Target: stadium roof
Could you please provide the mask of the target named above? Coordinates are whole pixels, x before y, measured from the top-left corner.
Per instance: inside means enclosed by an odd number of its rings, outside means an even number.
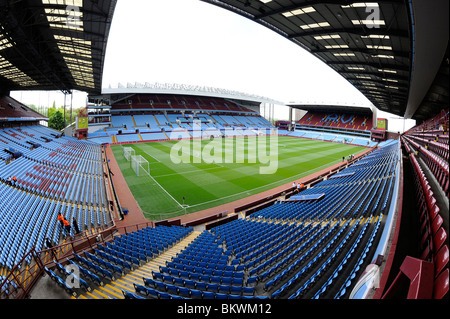
[[[90,93],[97,93],[101,91],[101,84],[106,46],[113,13],[116,5],[116,0],[34,0],[22,1],[0,0],[0,93],[7,93],[12,90],[59,90],[66,92],[73,90],[78,90]]]
[[[43,120],[47,122],[48,118],[35,111],[29,107],[14,99],[8,96],[0,96],[0,124],[4,124],[6,122],[14,122],[41,121]]]
[[[427,0],[381,0],[374,2],[364,2],[339,0],[202,0],[244,16],[278,33],[302,47],[330,66],[358,89],[380,110],[418,120],[426,119],[448,106],[448,0],[431,1]]]
[[[296,108],[307,111],[316,112],[328,112],[332,111],[348,113],[369,114],[373,114],[373,110],[372,107],[368,107],[351,105],[341,105],[319,104],[315,104],[293,103],[287,103],[286,105],[291,107]]]
[[[104,98],[112,100],[111,96],[121,96],[118,98],[122,99],[127,96],[138,94],[167,94],[182,95],[203,96],[228,99],[236,101],[244,101],[253,104],[258,105],[262,103],[284,105],[284,103],[279,101],[264,97],[230,90],[203,86],[180,84],[158,83],[128,83],[126,87],[119,83],[117,88],[103,88],[101,96],[90,95],[89,99],[93,101]]]

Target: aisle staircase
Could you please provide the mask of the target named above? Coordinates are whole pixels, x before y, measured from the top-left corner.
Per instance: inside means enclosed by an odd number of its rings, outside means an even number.
[[[159,266],[165,266],[167,261],[169,261],[180,252],[202,233],[199,231],[194,231],[178,243],[159,256],[153,259],[142,266],[131,271],[125,275],[110,282],[91,291],[86,291],[86,293],[77,297],[72,297],[72,299],[124,299],[122,292],[123,289],[134,293],[134,287],[132,283],[143,284],[143,277],[152,278],[152,271],[159,271]]]

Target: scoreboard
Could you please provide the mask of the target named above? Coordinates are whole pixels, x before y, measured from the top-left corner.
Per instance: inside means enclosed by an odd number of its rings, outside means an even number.
[[[380,130],[387,130],[387,119],[379,118],[377,120],[377,129]]]

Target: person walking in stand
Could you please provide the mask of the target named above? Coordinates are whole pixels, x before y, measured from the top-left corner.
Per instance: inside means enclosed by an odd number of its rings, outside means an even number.
[[[69,237],[70,235],[70,231],[71,227],[69,222],[65,219],[63,221],[66,233],[67,234],[65,235]]]
[[[73,223],[72,223],[76,234],[79,234],[80,232],[77,222],[75,218],[73,218]]]
[[[46,245],[48,249],[50,249],[52,255],[54,259],[57,259],[56,253],[54,249],[51,249],[54,247],[50,239],[47,237],[45,240]]]
[[[53,244],[51,242],[48,237],[45,239],[45,241],[46,245],[48,249],[49,249],[53,248]]]
[[[59,212],[57,217],[59,222],[60,222],[61,226],[64,227],[64,217],[61,212]]]

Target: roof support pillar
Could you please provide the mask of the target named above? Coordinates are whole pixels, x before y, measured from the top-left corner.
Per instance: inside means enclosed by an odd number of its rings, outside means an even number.
[[[293,112],[293,108],[289,106],[289,121],[288,130],[291,131],[292,129],[292,124]]]

